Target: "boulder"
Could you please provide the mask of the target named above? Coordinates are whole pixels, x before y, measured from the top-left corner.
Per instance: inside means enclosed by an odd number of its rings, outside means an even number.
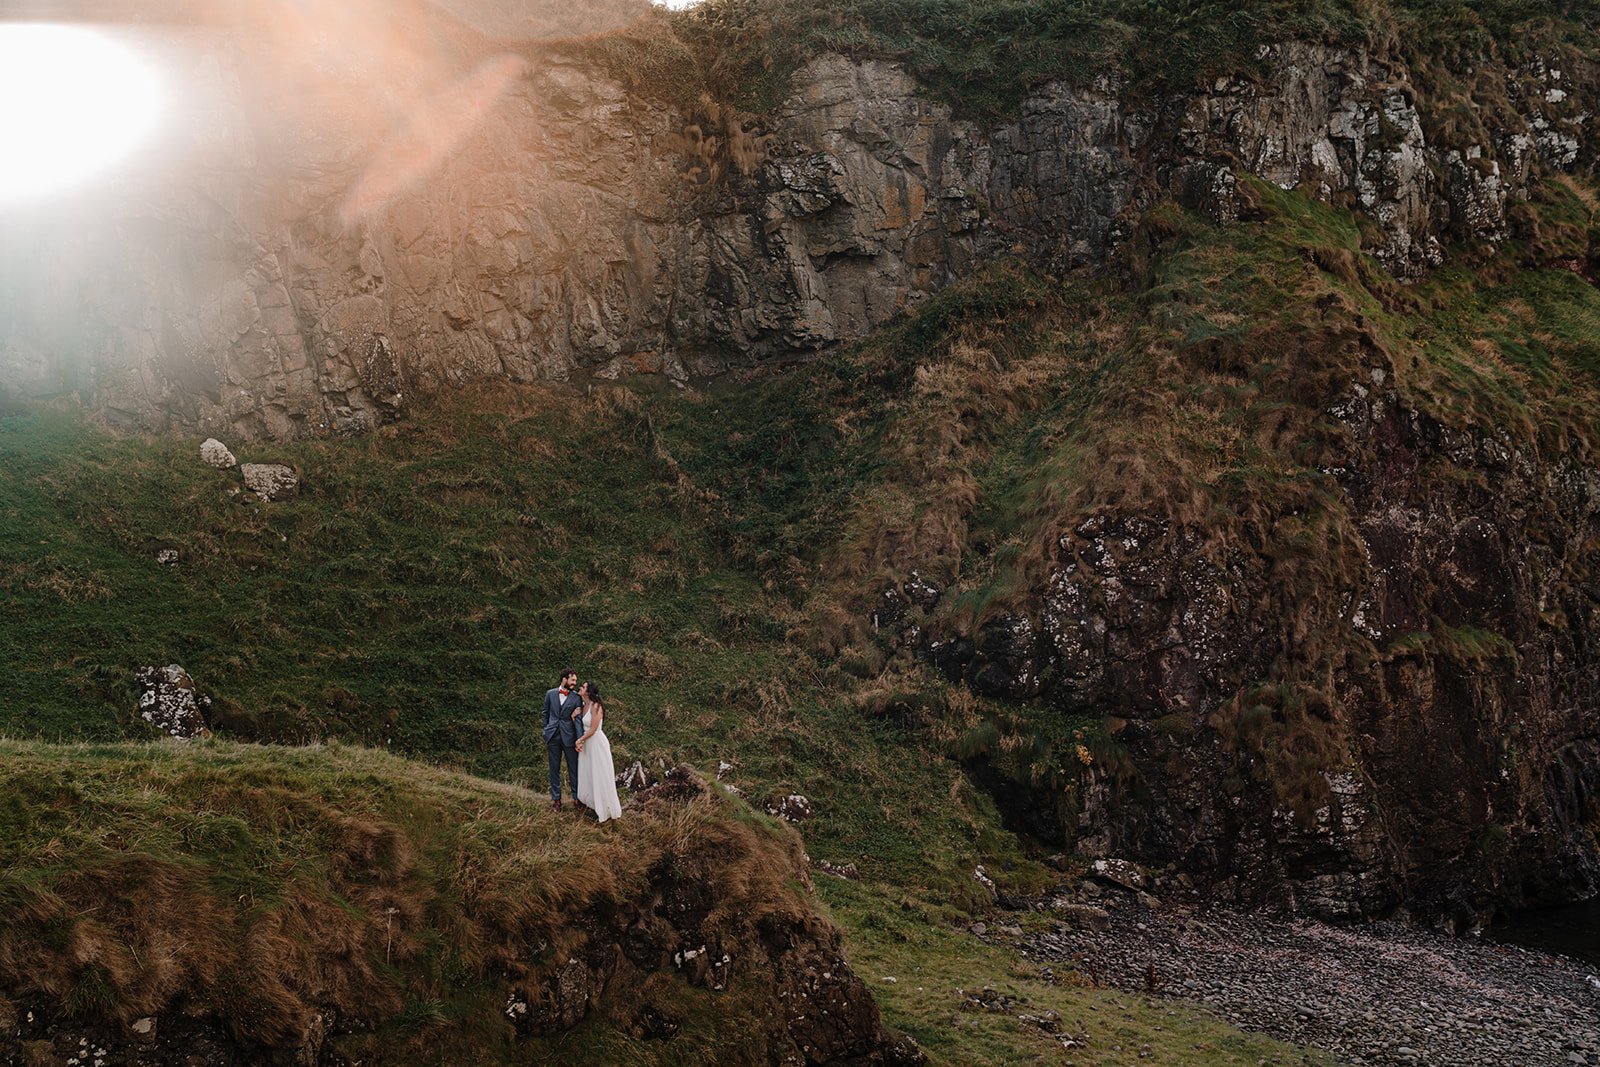
[[[800,823],[811,817],[814,813],[810,801],[804,795],[792,794],[770,802],[766,807],[767,814],[772,815],[791,823]]]
[[[264,501],[273,502],[293,499],[298,496],[300,481],[299,475],[293,468],[280,464],[243,464],[240,469],[246,488],[254,492]]]
[[[203,461],[214,468],[221,469],[230,469],[237,465],[237,460],[227,446],[215,438],[209,438],[200,445],[200,454]]]
[[[1140,866],[1126,859],[1109,858],[1095,860],[1089,872],[1091,876],[1103,882],[1136,892],[1144,889],[1147,884],[1147,876]]]
[[[1098,931],[1109,930],[1111,923],[1111,915],[1106,909],[1090,904],[1073,901],[1062,898],[1052,902],[1052,908],[1066,920],[1076,926]]]
[[[135,672],[139,690],[138,707],[141,718],[174,737],[185,741],[208,733],[204,712],[210,705],[210,698],[200,694],[192,677],[180,665],[172,664],[164,667],[144,667]]]

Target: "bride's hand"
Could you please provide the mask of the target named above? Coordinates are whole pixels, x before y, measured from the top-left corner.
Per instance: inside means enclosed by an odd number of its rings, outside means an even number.
[[[576,750],[580,753],[582,753],[584,746],[584,742],[580,740],[576,742]]]

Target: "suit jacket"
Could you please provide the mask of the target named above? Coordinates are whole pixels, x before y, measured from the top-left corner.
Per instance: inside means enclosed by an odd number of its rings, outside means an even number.
[[[582,699],[573,691],[563,701],[559,687],[547,691],[543,708],[543,736],[547,744],[558,744],[570,748],[575,746],[578,734],[576,724],[571,717],[573,712],[582,706]]]

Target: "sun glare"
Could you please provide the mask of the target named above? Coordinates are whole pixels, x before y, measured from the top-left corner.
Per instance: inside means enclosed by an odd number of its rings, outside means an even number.
[[[69,189],[125,158],[151,132],[162,108],[162,88],[157,74],[130,49],[97,32],[74,27],[38,24],[0,24],[0,202],[37,197]]]

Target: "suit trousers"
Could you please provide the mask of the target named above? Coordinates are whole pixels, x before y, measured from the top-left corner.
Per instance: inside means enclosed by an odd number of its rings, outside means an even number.
[[[578,753],[575,747],[563,744],[558,736],[557,740],[547,742],[550,793],[553,801],[560,801],[562,795],[561,788],[561,770],[564,752],[568,775],[568,781],[572,797],[576,802],[578,785]]]

